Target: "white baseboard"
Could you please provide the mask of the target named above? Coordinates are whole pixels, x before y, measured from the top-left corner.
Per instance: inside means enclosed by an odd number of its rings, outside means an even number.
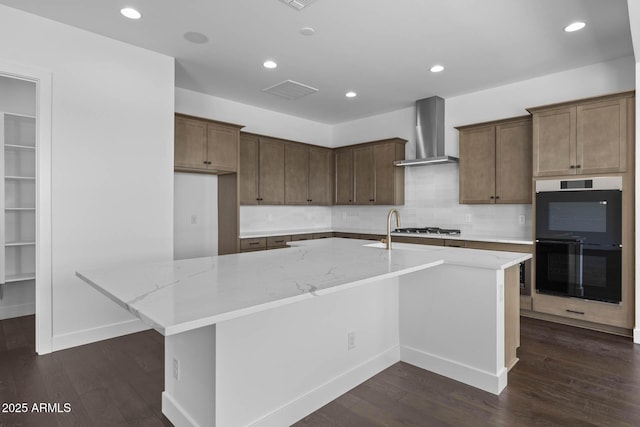
[[[504,368],[496,374],[484,371],[447,359],[437,356],[406,346],[400,346],[400,352],[402,361],[421,368],[450,378],[497,395],[507,386],[507,369]]]
[[[633,332],[634,343],[636,344],[640,344],[640,328],[635,328]]]
[[[31,315],[35,314],[35,301],[34,303],[20,304],[0,307],[0,320]]]
[[[200,425],[194,420],[188,414],[166,391],[162,393],[162,413],[173,423],[175,427],[200,427]]]
[[[385,369],[400,361],[400,350],[398,346],[394,346],[328,381],[298,398],[288,403],[250,424],[253,427],[279,427],[292,424],[320,408]]]
[[[54,335],[52,338],[52,350],[56,351],[91,343],[116,337],[151,329],[141,321],[136,319],[126,321],[94,328],[82,330],[60,335]]]

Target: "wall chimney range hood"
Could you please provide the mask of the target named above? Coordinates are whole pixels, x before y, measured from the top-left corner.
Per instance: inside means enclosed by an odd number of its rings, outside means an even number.
[[[458,158],[445,154],[444,127],[444,99],[437,96],[423,99],[416,101],[416,159],[397,161],[393,163],[397,166],[412,166],[431,165],[447,163],[456,163]]]

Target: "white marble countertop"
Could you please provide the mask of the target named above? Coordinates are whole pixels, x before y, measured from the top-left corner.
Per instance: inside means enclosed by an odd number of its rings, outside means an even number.
[[[365,246],[373,242],[363,240],[331,238],[292,243],[291,248],[184,260],[144,265],[119,266],[98,271],[78,271],[77,276],[163,334],[170,335],[194,329],[268,309],[365,284],[373,281],[418,271],[445,263],[491,269],[504,269],[530,258],[529,254],[395,243],[393,250]]]

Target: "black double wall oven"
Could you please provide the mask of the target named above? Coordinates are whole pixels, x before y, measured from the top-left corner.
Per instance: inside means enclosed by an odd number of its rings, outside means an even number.
[[[587,179],[555,180],[540,180],[536,182],[536,291],[541,293],[617,303],[621,302],[622,222],[622,177],[595,177]]]

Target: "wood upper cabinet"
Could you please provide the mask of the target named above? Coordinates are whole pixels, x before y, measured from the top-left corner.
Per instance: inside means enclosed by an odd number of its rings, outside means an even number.
[[[309,150],[307,146],[301,144],[291,143],[285,143],[285,175],[284,179],[285,193],[285,204],[290,205],[304,205],[308,204],[310,200],[309,195]]]
[[[521,204],[531,203],[532,198],[531,133],[531,119],[528,116],[456,128],[460,131],[459,145],[460,157],[459,171],[460,179],[459,197],[462,204]]]
[[[240,130],[241,126],[176,114],[175,118],[174,137],[174,169],[178,171],[206,173],[225,173],[238,172],[238,151]]]
[[[335,150],[335,205],[345,205],[354,204],[353,189],[353,150],[350,148],[341,148]]]
[[[372,146],[374,171],[374,203],[377,205],[404,205],[404,168],[395,166],[394,161],[405,160],[405,145],[406,141],[397,139],[385,143],[375,144]]]
[[[308,192],[309,198],[309,204],[318,205],[332,205],[333,196],[333,151],[327,148],[311,146],[309,148]]]
[[[331,149],[291,142],[285,144],[285,205],[331,205],[332,184],[332,154]]]
[[[631,132],[629,128],[634,119],[628,116],[633,112],[634,91],[624,93],[554,105],[529,109],[533,116],[533,176],[559,176],[624,172],[627,168],[627,140]]]
[[[240,205],[255,205],[259,204],[272,205],[284,205],[284,145],[282,141],[250,134],[242,133],[240,147]]]
[[[344,147],[335,150],[335,204],[342,205],[346,204],[365,205],[399,205],[404,204],[404,169],[395,166],[394,162],[405,158],[405,140],[397,138],[384,140]]]
[[[354,204],[361,205],[373,204],[375,201],[374,173],[373,152],[373,147],[367,146],[353,149],[353,166],[354,188]]]

